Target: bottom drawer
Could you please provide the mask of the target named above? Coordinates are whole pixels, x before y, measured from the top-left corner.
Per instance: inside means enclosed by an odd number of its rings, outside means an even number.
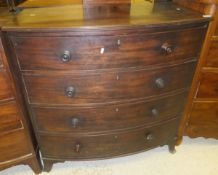
[[[0,165],[13,159],[16,159],[20,157],[28,154],[32,152],[31,151],[29,147],[27,138],[25,133],[24,130],[21,130],[14,132],[0,135]]]
[[[68,137],[66,136],[58,136],[40,135],[40,144],[43,158],[72,159],[86,159],[105,158],[138,152],[155,147],[166,144],[172,141],[176,135],[178,126],[178,120],[171,120],[171,121],[160,125],[146,128],[142,128],[130,131],[120,133],[116,133],[108,135],[80,135]]]
[[[194,137],[205,136],[203,137],[217,138],[218,140],[218,102],[195,102],[193,106],[192,112],[189,120],[189,124],[186,131],[189,136]]]

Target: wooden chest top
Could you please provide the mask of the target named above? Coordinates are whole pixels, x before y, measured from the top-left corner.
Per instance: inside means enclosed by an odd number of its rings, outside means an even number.
[[[22,10],[14,16],[12,20],[8,20],[8,22],[4,24],[3,30],[30,31],[35,31],[40,30],[41,33],[44,30],[65,30],[79,29],[80,32],[81,29],[88,30],[92,30],[101,28],[106,29],[115,29],[120,28],[122,29],[128,27],[128,29],[137,27],[138,30],[141,26],[148,31],[153,31],[154,28],[158,28],[163,27],[167,28],[173,25],[178,26],[185,24],[192,25],[196,23],[208,21],[211,18],[205,18],[199,13],[182,7],[171,2],[162,2],[154,4],[146,1],[135,1],[128,4],[118,4],[96,5],[86,6],[82,4],[73,5],[56,7],[30,8],[26,8]]]

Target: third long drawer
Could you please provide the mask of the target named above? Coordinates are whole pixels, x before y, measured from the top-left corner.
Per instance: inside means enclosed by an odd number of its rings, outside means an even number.
[[[98,133],[109,132],[117,130],[122,130],[130,128],[153,124],[168,120],[174,118],[175,116],[182,115],[182,113],[187,96],[187,92],[183,92],[175,95],[168,96],[145,101],[140,101],[133,103],[120,104],[106,105],[102,105],[87,107],[41,107],[37,106],[32,108],[33,112],[34,119],[36,122],[37,130],[42,133],[68,133],[72,132],[76,134],[81,133]]]

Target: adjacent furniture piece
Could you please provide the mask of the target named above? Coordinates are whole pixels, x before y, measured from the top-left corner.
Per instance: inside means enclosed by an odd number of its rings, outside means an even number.
[[[41,172],[41,167],[39,162],[37,159],[38,155],[38,148],[35,142],[33,134],[32,134],[28,125],[28,121],[26,119],[26,114],[25,110],[22,105],[19,95],[16,90],[14,82],[13,82],[8,64],[2,44],[1,37],[1,30],[0,33],[0,170],[4,169],[11,166],[21,164],[26,164],[30,166],[36,174]],[[7,9],[3,8],[0,8],[0,15],[1,13],[0,22],[0,26],[2,26],[4,20],[8,19],[5,14],[7,14]]]
[[[218,139],[218,11],[217,7],[218,1],[216,0],[211,1],[207,0],[203,1],[197,0],[193,3],[201,4],[198,6],[193,4],[193,7],[203,7],[198,9],[199,10],[208,15],[212,15],[214,18],[210,25],[206,39],[201,56],[193,83],[191,92],[184,119],[181,126],[180,131],[180,137],[184,134],[193,137],[197,137],[214,138]],[[188,0],[184,1],[178,1],[183,5],[188,5]]]
[[[119,4],[98,4],[87,5],[79,4],[70,6],[35,8],[22,10],[3,26],[4,43],[14,78],[25,100],[38,141],[45,167],[44,171],[50,171],[53,163],[68,160],[100,159],[132,154],[164,145],[168,145],[170,152],[174,153],[179,124],[182,116],[195,69],[210,18],[204,17],[199,13],[192,11],[170,2],[159,2],[153,3],[146,1],[136,1],[131,3]]]

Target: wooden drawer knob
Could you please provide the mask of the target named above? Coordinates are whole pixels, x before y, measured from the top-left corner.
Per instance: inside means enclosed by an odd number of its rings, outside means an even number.
[[[154,139],[154,135],[151,133],[147,133],[146,136],[146,140],[148,140],[149,141]]]
[[[170,44],[166,43],[164,43],[161,47],[162,50],[167,54],[171,54],[173,52],[173,48]]]
[[[70,86],[66,88],[65,92],[66,96],[71,98],[75,96],[76,90],[74,86]]]
[[[64,51],[61,55],[61,61],[64,62],[69,62],[71,59],[71,55],[69,51]]]
[[[71,123],[72,121],[72,126],[73,128],[77,128],[79,124],[79,122],[80,122],[78,118],[72,118]]]
[[[159,115],[159,111],[155,108],[154,107],[151,111],[153,117],[158,117]]]
[[[165,83],[163,79],[161,78],[157,78],[155,81],[156,87],[160,89],[163,89],[165,87]]]

